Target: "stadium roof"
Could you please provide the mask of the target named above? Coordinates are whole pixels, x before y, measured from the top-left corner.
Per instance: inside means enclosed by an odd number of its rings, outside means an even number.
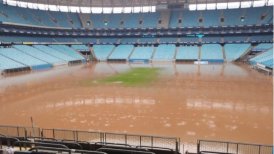
[[[132,6],[130,7],[137,6],[148,6],[167,5],[171,5],[175,6],[176,5],[187,6],[190,4],[200,4],[217,3],[238,2],[249,2],[253,4],[255,2],[263,3],[267,4],[269,3],[273,3],[273,0],[15,0],[18,1],[27,2],[43,4],[55,5],[64,6],[76,6],[85,7],[89,6],[96,7],[121,7]]]

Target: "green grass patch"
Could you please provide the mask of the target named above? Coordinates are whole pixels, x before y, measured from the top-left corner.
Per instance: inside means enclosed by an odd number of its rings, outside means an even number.
[[[100,84],[113,84],[129,86],[140,86],[149,84],[157,79],[159,70],[161,70],[158,68],[133,68],[126,72],[113,75],[104,78],[98,79],[85,79],[79,82],[80,86],[92,86]]]
[[[111,76],[106,78],[99,81],[101,83],[107,83],[120,84],[130,86],[135,86],[144,85],[148,84],[157,79],[159,69],[157,68],[134,68],[126,72]]]

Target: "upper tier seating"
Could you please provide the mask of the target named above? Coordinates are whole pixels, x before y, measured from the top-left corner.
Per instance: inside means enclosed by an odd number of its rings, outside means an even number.
[[[67,63],[63,60],[56,57],[50,55],[43,52],[42,51],[30,46],[26,45],[16,45],[13,47],[23,52],[36,58],[44,61],[51,64],[56,65],[64,64]]]
[[[124,59],[124,60],[128,59],[128,58],[130,54],[133,50],[134,46],[132,45],[121,45],[117,46],[109,57],[108,59]]]
[[[225,26],[250,25],[271,24],[273,21],[273,6],[264,6],[266,7],[261,7],[238,9],[214,10],[199,11],[179,10],[171,11],[169,23],[169,27],[194,27]],[[2,13],[0,15],[0,21],[7,22],[32,25],[43,26],[58,27],[73,28],[79,28],[83,27],[81,23],[86,24],[84,23],[88,21],[81,21],[80,15],[77,13],[69,13],[37,10],[5,5],[0,2],[0,9]],[[89,22],[90,22],[92,28],[157,28],[158,22],[161,18],[161,14],[158,12],[153,13],[141,13],[119,14],[90,14]]]
[[[35,25],[40,26],[61,27],[81,28],[80,20],[77,13],[72,13],[57,12],[51,11],[45,11],[29,9],[17,7],[4,5],[0,2],[0,9],[8,15],[6,18],[4,15],[4,17],[0,15],[0,21],[10,22],[22,24]]]
[[[98,60],[103,61],[107,60],[107,58],[110,54],[114,48],[114,45],[94,45],[93,47],[93,51],[97,59]]]
[[[222,62],[223,60],[223,55],[221,46],[218,44],[206,44],[201,47],[201,60],[213,62]]]
[[[224,46],[225,50],[226,60],[229,61],[233,61],[237,59],[247,51],[247,49],[252,45],[248,44],[227,44]]]
[[[48,69],[52,67],[52,65],[46,62],[39,59],[33,57],[18,50],[13,48],[0,48],[0,55],[4,56],[13,60],[17,62],[17,63],[21,63],[32,68],[34,70],[44,69]]]
[[[199,26],[203,27],[216,26],[228,26],[247,25],[251,25],[268,24],[272,23],[273,19],[273,14],[272,16],[273,9],[274,8],[270,6],[268,7],[249,8],[241,9],[236,9],[218,10],[196,11],[190,11],[186,10],[180,11],[172,11],[171,14],[169,27],[195,27]],[[263,19],[262,16],[266,16]]]
[[[199,48],[196,46],[181,46],[179,47],[178,48],[177,54],[176,56],[176,60],[195,60],[199,59]]]
[[[173,60],[175,55],[175,49],[176,49],[175,45],[168,44],[170,45],[159,45],[156,49],[156,51],[153,57],[153,60],[162,61],[162,60],[165,61]]]
[[[149,47],[147,47],[141,46],[137,47],[135,47],[135,49],[130,57],[130,59],[135,60],[150,60],[152,56],[154,48],[154,47],[147,46]]]

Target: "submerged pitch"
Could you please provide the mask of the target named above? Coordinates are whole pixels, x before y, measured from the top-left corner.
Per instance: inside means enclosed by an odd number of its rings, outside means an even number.
[[[90,86],[96,83],[107,84],[120,84],[126,86],[142,86],[147,85],[153,82],[154,81],[156,81],[159,74],[159,68],[147,68],[140,67],[136,68],[132,68],[125,72],[121,72],[98,80],[91,79],[87,79],[83,81],[82,80],[82,85],[86,86]]]
[[[259,73],[245,65],[231,64],[200,65],[186,64],[132,64],[110,63],[98,63],[78,66],[28,74],[19,76],[4,78],[0,79],[0,124],[5,125],[17,125],[30,126],[30,116],[34,119],[35,126],[45,128],[54,128],[110,132],[151,135],[158,136],[171,136],[180,137],[186,145],[196,145],[197,139],[221,140],[265,144],[272,144],[273,125],[273,101],[272,78]]]

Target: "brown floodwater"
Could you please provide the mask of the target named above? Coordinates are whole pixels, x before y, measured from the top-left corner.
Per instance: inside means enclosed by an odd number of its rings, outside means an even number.
[[[97,63],[65,68],[57,68],[53,70],[0,78],[0,125],[16,125],[31,126],[30,117],[34,120],[35,126],[43,128],[57,128],[114,132],[136,134],[143,134],[180,137],[183,142],[195,143],[197,139],[227,140],[232,141],[265,144],[272,144],[273,128],[273,82],[272,78],[256,71],[243,64],[228,64],[204,65],[164,63],[152,64]],[[118,83],[101,85],[96,81],[101,78],[126,71],[135,67],[161,67],[159,78],[147,86],[124,86]],[[89,80],[93,84],[84,84]]]

